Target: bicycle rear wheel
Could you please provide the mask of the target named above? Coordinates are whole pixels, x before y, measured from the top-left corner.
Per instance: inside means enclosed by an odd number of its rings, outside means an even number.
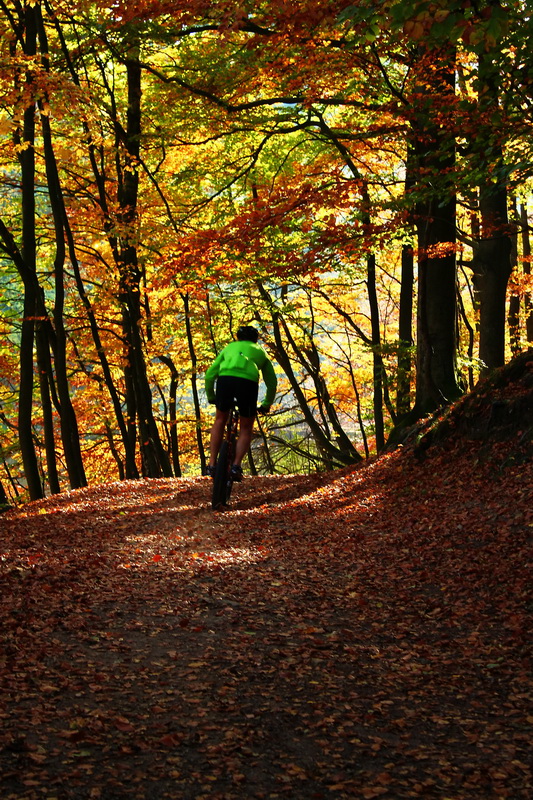
[[[221,446],[216,464],[215,475],[213,480],[212,507],[215,510],[222,510],[228,503],[231,495],[232,483],[230,476],[231,460],[231,454],[228,446],[228,442],[224,441]]]

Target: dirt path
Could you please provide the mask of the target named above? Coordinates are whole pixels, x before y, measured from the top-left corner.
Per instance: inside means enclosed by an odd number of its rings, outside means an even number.
[[[353,474],[348,471],[320,478],[250,478],[237,488],[234,508],[223,516],[210,512],[207,479],[129,482],[62,495],[1,517],[2,545],[0,759],[2,800],[176,799],[315,798],[413,798],[530,800],[532,793],[529,746],[531,733],[530,582],[526,564],[531,555],[531,470],[508,470],[500,483],[506,502],[497,502],[499,487],[473,475],[467,462],[452,469],[435,462],[421,483],[420,467],[396,454]]]

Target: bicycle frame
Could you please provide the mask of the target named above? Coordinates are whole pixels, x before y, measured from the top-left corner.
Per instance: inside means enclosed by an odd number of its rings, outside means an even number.
[[[239,413],[236,407],[231,407],[226,425],[224,438],[221,445],[216,464],[213,482],[212,503],[213,510],[223,510],[228,505],[231,494],[233,483],[231,476],[231,467],[234,461],[239,422]]]

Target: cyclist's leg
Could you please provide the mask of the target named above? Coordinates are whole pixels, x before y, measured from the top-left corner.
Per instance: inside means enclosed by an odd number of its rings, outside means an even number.
[[[211,430],[210,441],[210,458],[209,467],[215,467],[218,454],[224,436],[225,428],[234,399],[234,394],[233,379],[227,376],[219,376],[216,383],[215,392],[216,416]]]
[[[239,433],[234,460],[234,465],[240,467],[243,459],[247,452],[251,443],[256,410],[257,406],[258,384],[253,381],[241,378],[236,389],[236,395],[240,414],[239,427]]]
[[[210,439],[210,460],[209,464],[212,468],[215,466],[217,457],[224,434],[225,426],[229,416],[229,411],[223,411],[217,408],[214,422],[211,430]]]
[[[251,443],[253,428],[255,417],[246,417],[240,416],[239,423],[240,423],[239,434],[236,445],[236,449],[234,463],[236,466],[240,466],[244,457],[248,451]]]

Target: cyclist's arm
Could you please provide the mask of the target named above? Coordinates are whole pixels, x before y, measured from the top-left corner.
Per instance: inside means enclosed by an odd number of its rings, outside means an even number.
[[[272,404],[275,397],[277,386],[277,378],[272,363],[267,357],[261,369],[262,376],[266,387],[266,393],[262,405],[263,408],[269,408]]]
[[[215,401],[215,383],[217,376],[218,378],[219,367],[222,360],[222,353],[220,353],[205,373],[205,390],[208,402],[213,404]]]

